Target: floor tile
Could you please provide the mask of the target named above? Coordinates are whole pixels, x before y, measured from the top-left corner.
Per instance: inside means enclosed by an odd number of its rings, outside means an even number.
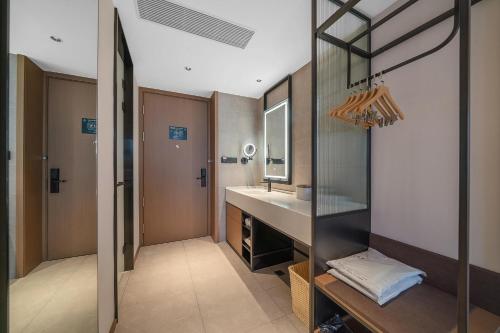
[[[275,320],[270,323],[263,325],[249,331],[247,332],[250,333],[299,333],[286,316],[279,319]]]
[[[215,244],[209,236],[175,243],[141,248],[135,271],[131,272],[124,292],[117,333],[182,332],[224,333],[229,332],[283,332],[298,333],[292,318],[290,289],[282,279],[274,274],[275,269],[287,270],[289,263],[252,273],[237,254],[225,243]]]
[[[291,292],[289,288],[283,283],[282,285],[279,285],[270,289],[266,290],[267,292],[280,309],[282,311],[286,314],[292,313],[292,305]]]
[[[10,333],[23,332],[27,333],[42,332],[52,333],[65,332],[97,332],[97,260],[96,255],[92,255],[44,262],[26,276],[12,283],[10,287],[10,302],[9,306],[10,316]]]
[[[121,306],[119,313],[119,323],[130,329],[142,330],[146,332],[155,332],[163,330],[165,332],[164,328],[179,322],[188,320],[194,318],[201,319],[197,305],[196,298],[193,292],[189,292],[184,294],[178,294],[174,297],[166,297],[160,294],[150,298],[146,301],[138,303],[134,303]]]

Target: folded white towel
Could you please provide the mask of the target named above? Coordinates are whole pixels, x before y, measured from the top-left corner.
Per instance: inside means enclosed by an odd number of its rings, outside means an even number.
[[[422,282],[422,276],[426,276],[425,272],[402,263],[396,260],[387,257],[381,253],[373,249],[369,248],[368,250],[345,258],[326,262],[332,268],[328,272],[361,292],[379,304],[382,305],[398,295],[405,290],[413,286]]]

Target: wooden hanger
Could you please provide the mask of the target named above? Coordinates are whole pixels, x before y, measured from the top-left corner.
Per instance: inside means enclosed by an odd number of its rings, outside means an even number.
[[[376,100],[378,101],[375,101],[374,105],[379,112],[382,116],[382,118],[381,118],[383,126],[386,126],[392,121],[393,117],[387,110],[385,106],[380,101]],[[380,126],[380,121],[379,124]]]
[[[394,124],[398,119],[404,120],[405,116],[390,93],[388,87],[384,85],[384,81],[382,80],[382,85],[375,84],[374,88],[357,93],[349,96],[343,104],[334,108],[329,112],[330,116],[338,118],[346,122],[360,126],[364,128],[369,128],[377,124],[381,127]],[[381,79],[382,72],[378,75]]]
[[[376,99],[375,104],[378,109],[383,111],[382,113],[385,119],[385,125],[392,124],[397,120],[397,114],[395,110],[382,98],[381,98],[377,100]]]
[[[386,101],[389,106],[393,108],[394,111],[398,114],[399,118],[400,118],[403,120],[405,119],[405,115],[404,114],[400,109],[399,107],[390,93],[389,89],[384,85],[383,87],[385,91],[385,92],[382,98]]]
[[[362,106],[364,103],[365,102],[371,99],[377,94],[378,90],[378,89],[376,86],[375,88],[370,90],[365,96],[365,98],[354,105],[353,104],[352,110],[354,113],[359,114],[364,113],[367,108],[365,107],[364,109]]]
[[[351,94],[348,98],[342,105],[332,108],[329,113],[330,116],[335,117],[338,111],[339,111],[347,106],[356,98],[357,94]]]
[[[365,95],[368,91],[364,91],[357,94],[350,96],[346,102],[340,107],[336,108],[330,112],[330,116],[334,117],[343,114],[343,111],[349,110],[352,106],[361,101],[364,100]]]

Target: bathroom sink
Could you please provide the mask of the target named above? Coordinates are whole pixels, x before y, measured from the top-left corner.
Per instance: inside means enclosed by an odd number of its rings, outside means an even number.
[[[267,190],[262,187],[243,187],[239,188],[238,186],[238,189],[235,189],[243,193],[250,195],[261,195],[269,193]]]
[[[308,201],[298,200],[292,192],[284,192],[274,190],[268,193],[267,188],[261,187],[236,186],[226,188],[226,201],[235,206],[250,214],[281,232],[307,245],[311,245],[311,202]]]

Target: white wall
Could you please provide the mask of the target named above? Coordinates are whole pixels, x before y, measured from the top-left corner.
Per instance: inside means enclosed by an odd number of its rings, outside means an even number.
[[[113,239],[113,208],[114,204],[113,163],[113,91],[114,75],[113,70],[114,48],[114,8],[111,0],[99,0],[98,74],[98,105],[97,114],[98,130],[97,139],[98,143],[97,168],[98,224],[98,310],[99,332],[108,333],[114,319],[114,262]]]
[[[458,35],[449,45],[437,53],[385,76],[385,81],[407,118],[394,126],[373,130],[372,145],[372,232],[454,258],[458,256],[458,224],[459,98]],[[500,195],[500,133],[498,129],[500,124],[500,93],[500,37],[500,0],[485,0],[472,8],[472,53],[471,60],[472,82],[471,221],[471,263],[500,273],[500,209],[497,202]],[[375,31],[373,35],[373,50],[452,7],[453,0],[434,1],[424,0],[412,6],[407,11]],[[372,63],[374,73],[437,45],[451,32],[451,19],[374,59]]]

